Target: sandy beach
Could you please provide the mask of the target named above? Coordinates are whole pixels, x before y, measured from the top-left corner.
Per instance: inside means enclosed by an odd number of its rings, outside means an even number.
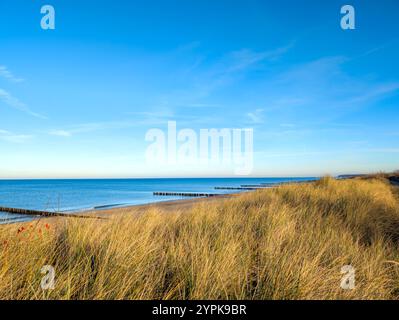
[[[205,198],[194,198],[177,200],[165,201],[140,205],[127,206],[127,207],[114,208],[105,210],[98,210],[87,212],[87,214],[94,215],[102,217],[106,217],[112,215],[121,214],[138,213],[142,213],[147,211],[151,209],[156,209],[166,213],[171,212],[182,211],[191,209],[193,206],[201,202],[206,203],[213,203],[222,201],[239,195],[239,192],[234,194],[228,194]]]
[[[189,212],[192,208],[194,206],[201,203],[212,204],[219,203],[231,198],[239,196],[239,192],[234,194],[222,195],[213,197],[203,198],[194,198],[177,200],[165,201],[160,202],[141,205],[136,205],[124,207],[108,209],[106,210],[98,210],[86,212],[85,215],[94,216],[96,217],[107,218],[119,215],[125,215],[123,216],[142,214],[151,210],[156,210],[163,213],[182,212]],[[54,222],[61,219],[73,219],[75,218],[63,217],[50,217],[51,221]]]
[[[77,214],[95,218],[98,217],[104,219],[118,215],[135,215],[144,213],[150,210],[155,210],[166,213],[190,211],[193,206],[200,203],[206,203],[213,204],[217,202],[221,202],[232,197],[236,197],[241,193],[236,193],[232,194],[221,195],[205,198],[195,198],[185,199],[166,201],[162,201],[154,203],[127,206],[102,210],[94,210],[76,213]],[[32,221],[39,221],[37,220],[45,221],[52,224],[57,224],[64,221],[72,219],[83,219],[78,217],[73,217],[71,212],[71,216],[40,217]],[[18,227],[31,222],[29,221],[24,221],[22,222],[12,222],[9,224],[0,224],[0,228],[10,225]]]

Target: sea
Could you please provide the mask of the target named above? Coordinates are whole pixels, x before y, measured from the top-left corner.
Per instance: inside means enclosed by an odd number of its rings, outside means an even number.
[[[192,178],[128,179],[68,179],[12,180],[0,180],[0,207],[5,207],[73,213],[92,210],[98,210],[159,202],[182,199],[180,196],[154,196],[152,192],[174,192],[226,194],[230,193],[245,192],[245,190],[231,190],[215,189],[215,187],[240,187],[244,185],[261,185],[265,187],[271,187],[281,183],[309,181],[318,179],[315,177],[283,178]],[[24,222],[35,218],[31,216],[19,215],[0,212],[0,223]]]

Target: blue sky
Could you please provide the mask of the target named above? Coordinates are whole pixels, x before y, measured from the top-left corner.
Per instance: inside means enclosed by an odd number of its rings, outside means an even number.
[[[103,1],[51,0],[45,1],[3,0],[0,4],[0,178],[202,176],[231,176],[231,168],[219,166],[205,168],[149,165],[143,157],[148,144],[143,137],[150,128],[166,129],[167,121],[176,121],[178,128],[254,128],[254,176],[301,176],[395,170],[399,168],[399,7],[398,1],[310,1],[204,1]],[[356,30],[340,29],[340,7],[351,3],[356,9]],[[45,4],[53,5],[56,12],[56,30],[40,29],[40,7]]]

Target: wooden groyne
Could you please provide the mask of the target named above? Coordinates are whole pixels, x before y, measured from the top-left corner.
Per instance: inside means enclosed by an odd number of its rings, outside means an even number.
[[[254,190],[257,188],[251,187],[215,187],[216,190]]]
[[[153,192],[153,195],[156,196],[172,196],[191,197],[208,197],[217,196],[217,194],[207,193],[197,193],[179,192]]]
[[[16,208],[0,207],[0,212],[4,212],[14,214],[28,215],[35,216],[53,217],[58,216],[66,217],[85,218],[90,218],[103,219],[100,217],[96,217],[85,215],[68,214],[59,212],[53,212],[37,210],[33,210]]]
[[[391,183],[391,184],[395,185],[399,185],[399,177],[396,176],[392,176],[388,178]]]
[[[292,180],[294,181],[284,181],[280,182],[266,183],[261,183],[262,186],[268,186],[273,187],[286,185],[299,184],[303,184],[310,183],[315,181],[317,180],[308,180],[298,181]]]
[[[242,189],[243,188],[258,189],[267,188],[267,185],[241,185]]]

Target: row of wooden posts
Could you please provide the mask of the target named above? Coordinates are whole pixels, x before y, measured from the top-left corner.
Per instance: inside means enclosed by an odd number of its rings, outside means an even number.
[[[51,217],[52,216],[64,216],[68,217],[89,218],[99,218],[101,217],[96,217],[84,215],[69,214],[65,213],[58,212],[54,212],[39,210],[22,209],[18,208],[0,207],[0,212],[4,212],[14,214]],[[214,193],[207,193],[185,192],[153,192],[153,196],[169,196],[192,197],[211,197],[221,195]],[[239,187],[215,187],[216,190],[254,190],[259,189],[266,188],[266,186],[261,184],[262,185],[242,185]]]
[[[4,212],[14,214],[28,215],[37,216],[43,216],[47,217],[56,216],[73,217],[82,218],[101,218],[99,217],[95,217],[87,215],[82,215],[70,214],[58,212],[54,212],[38,210],[23,209],[19,208],[0,207],[0,212]]]

